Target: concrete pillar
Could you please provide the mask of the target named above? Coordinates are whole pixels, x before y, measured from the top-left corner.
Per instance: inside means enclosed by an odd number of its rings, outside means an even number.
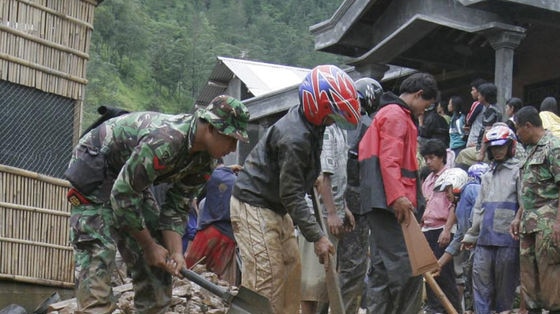
[[[503,113],[506,101],[512,97],[513,64],[514,60],[514,49],[518,47],[521,41],[525,36],[524,32],[505,31],[499,30],[494,30],[486,34],[486,37],[495,51],[495,69],[494,80],[498,90],[497,99],[497,105]]]
[[[365,65],[360,65],[355,67],[355,70],[360,73],[363,77],[369,77],[381,82],[381,80],[384,76],[385,72],[389,70],[389,66],[384,64],[363,64]]]

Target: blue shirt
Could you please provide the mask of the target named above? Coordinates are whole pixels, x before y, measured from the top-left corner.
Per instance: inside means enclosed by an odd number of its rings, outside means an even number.
[[[457,255],[460,249],[461,243],[466,232],[472,226],[472,209],[475,205],[476,199],[480,191],[480,184],[474,182],[466,184],[461,193],[460,199],[456,207],[457,230],[451,242],[447,247],[445,251],[453,256]]]
[[[211,225],[215,227],[225,235],[232,239],[234,238],[230,218],[230,200],[233,186],[237,177],[234,173],[231,168],[223,166],[215,169],[207,183],[207,188],[205,204],[200,210],[197,230],[201,230]]]

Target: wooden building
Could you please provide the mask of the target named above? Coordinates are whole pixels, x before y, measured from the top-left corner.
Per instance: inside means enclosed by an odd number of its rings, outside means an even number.
[[[364,76],[381,78],[388,69],[387,65],[394,65],[429,72],[436,76],[444,98],[454,94],[461,95],[470,100],[469,83],[475,78],[481,77],[494,82],[498,88],[498,105],[503,107],[507,99],[513,96],[522,98],[525,103],[538,106],[545,96],[560,97],[560,75],[557,70],[560,65],[560,59],[556,57],[560,44],[560,37],[556,35],[560,29],[560,2],[553,0],[544,1],[516,0],[345,0],[329,19],[310,27],[310,31],[315,37],[315,49],[353,58],[348,63]],[[391,88],[398,87],[398,82],[387,82],[384,87]]]

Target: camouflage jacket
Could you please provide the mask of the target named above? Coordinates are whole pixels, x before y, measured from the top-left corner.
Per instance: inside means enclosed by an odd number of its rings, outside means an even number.
[[[144,214],[140,210],[144,195],[150,186],[161,183],[171,183],[170,187],[166,194],[166,201],[160,209],[154,208],[150,216],[159,219],[159,230],[173,230],[183,235],[188,212],[188,199],[199,192],[209,176],[214,165],[214,160],[206,151],[191,153],[199,113],[175,115],[171,115],[152,112],[136,112],[108,120],[82,138],[78,145],[95,146],[95,142],[100,143],[100,152],[104,155],[107,162],[107,175],[108,187],[105,191],[97,192],[92,195],[85,195],[91,199],[104,201],[110,199],[119,226],[127,226],[136,230],[144,229],[146,225]]]
[[[522,201],[524,209],[521,225],[521,231],[524,233],[529,233],[546,230],[556,218],[557,212],[559,193],[558,184],[560,181],[560,140],[547,131],[536,145],[531,145],[527,147],[527,156],[525,160],[522,164],[521,174],[522,184]]]

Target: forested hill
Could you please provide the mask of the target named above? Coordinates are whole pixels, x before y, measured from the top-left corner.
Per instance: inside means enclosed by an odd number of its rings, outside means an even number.
[[[154,110],[172,113],[190,111],[201,86],[205,83],[216,62],[216,56],[222,56],[303,67],[311,67],[323,63],[342,64],[344,60],[331,54],[314,51],[314,43],[308,27],[330,18],[343,0],[118,0],[105,0],[96,8],[94,25],[87,76],[89,82],[86,89],[84,127],[97,118],[96,108],[101,105],[117,106],[131,110]]]

